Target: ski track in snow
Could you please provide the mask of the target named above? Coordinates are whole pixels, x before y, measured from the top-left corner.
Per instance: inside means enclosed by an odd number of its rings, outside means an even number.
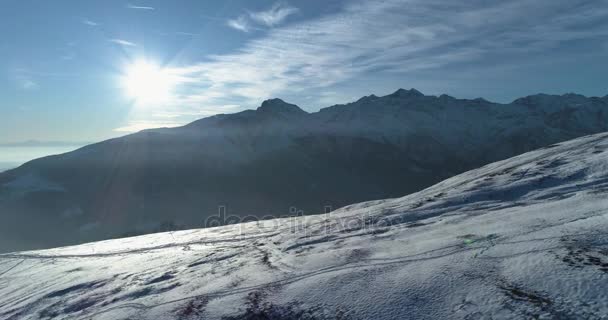
[[[606,319],[608,315],[608,188],[608,134],[599,134],[566,142],[483,167],[449,179],[420,192],[401,198],[355,204],[335,211],[329,215],[288,218],[206,229],[156,234],[47,250],[0,254],[0,319],[428,319],[529,318],[552,319]]]

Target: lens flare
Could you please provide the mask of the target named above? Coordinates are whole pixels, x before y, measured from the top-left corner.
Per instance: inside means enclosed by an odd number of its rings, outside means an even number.
[[[154,63],[143,60],[138,60],[127,67],[121,80],[124,89],[127,96],[133,99],[139,105],[150,105],[166,103],[170,100],[175,83],[174,76],[167,70]]]

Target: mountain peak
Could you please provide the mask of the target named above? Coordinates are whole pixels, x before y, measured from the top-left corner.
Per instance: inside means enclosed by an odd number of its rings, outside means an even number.
[[[372,94],[368,96],[364,96],[358,100],[357,101],[357,102],[372,101],[376,100],[379,98],[376,95]]]
[[[413,88],[412,88],[409,90],[404,89],[400,88],[392,94],[391,95],[391,96],[400,97],[422,97],[425,95],[424,94],[417,90]]]
[[[307,113],[296,105],[288,103],[278,98],[273,99],[265,100],[257,110],[257,111],[267,113],[291,114],[305,114]]]
[[[511,103],[528,106],[534,106],[554,104],[558,104],[563,105],[563,104],[584,103],[588,98],[583,95],[572,93],[568,93],[560,95],[552,94],[546,94],[540,93],[516,99]]]

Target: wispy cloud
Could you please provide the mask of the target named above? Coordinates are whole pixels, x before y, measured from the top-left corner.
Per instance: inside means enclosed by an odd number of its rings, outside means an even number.
[[[180,31],[175,31],[173,32],[159,32],[158,34],[162,36],[167,36],[186,37],[194,37],[198,35],[197,33],[188,32]]]
[[[278,2],[273,5],[269,10],[257,12],[250,12],[249,14],[251,18],[258,23],[266,26],[271,27],[275,26],[281,23],[289,16],[299,11],[298,9],[283,2]]]
[[[251,25],[249,21],[245,15],[242,15],[234,19],[230,19],[227,21],[227,25],[232,28],[241,31],[245,32],[249,32],[251,29]]]
[[[128,4],[126,7],[129,9],[140,10],[155,10],[155,8],[154,7],[146,6],[141,6],[132,4]]]
[[[94,27],[99,26],[99,23],[96,22],[92,20],[84,18],[84,19],[81,20],[82,23],[89,26]]]
[[[198,34],[194,33],[181,31],[178,31],[174,33],[175,35],[182,36],[195,36]]]
[[[265,37],[253,40],[236,53],[209,57],[206,61],[191,67],[188,76],[205,85],[205,90],[195,96],[203,101],[203,96],[239,96],[251,103],[280,94],[330,86],[370,72],[386,72],[402,74],[492,58],[527,56],[547,50],[567,41],[608,36],[608,7],[605,0],[588,1],[578,0],[547,0],[530,2],[526,0],[503,2],[448,3],[436,0],[387,0],[382,2],[370,1],[351,1],[341,12],[271,30]],[[233,26],[244,31],[249,29],[241,23]],[[593,21],[598,26],[581,28]]]
[[[132,42],[126,40],[114,38],[115,39],[111,39],[107,40],[109,41],[116,44],[123,46],[132,47],[136,46],[136,44]]]
[[[113,129],[114,132],[125,133],[132,133],[147,129],[162,128],[170,128],[184,125],[196,119],[214,115],[221,113],[232,113],[240,110],[243,106],[239,105],[223,105],[187,106],[182,105],[180,106],[164,106],[158,109],[148,107],[144,110],[136,111],[124,125]]]
[[[39,88],[39,85],[37,81],[36,82],[32,76],[32,73],[27,69],[22,68],[18,68],[13,70],[14,78],[16,80],[17,84],[21,89],[26,90],[31,90]]]
[[[225,105],[213,105],[207,104],[203,105],[195,104],[182,104],[185,100],[180,100],[179,103],[172,105],[165,105],[160,108],[148,107],[144,110],[138,112],[136,111],[130,116],[130,120],[123,126],[113,129],[114,132],[128,133],[140,131],[146,129],[169,127],[175,127],[183,125],[197,119],[222,113],[232,113],[241,110],[242,106],[237,104],[233,105],[229,104]]]
[[[505,2],[478,1],[459,3],[434,0],[410,0],[358,1],[352,0],[339,12],[269,30],[264,36],[249,41],[239,50],[230,54],[209,56],[201,62],[174,70],[180,75],[187,90],[182,90],[174,99],[175,113],[192,111],[201,106],[231,105],[256,106],[265,98],[290,95],[316,95],[318,104],[331,100],[331,96],[317,93],[333,91],[332,87],[371,75],[386,75],[403,78],[431,71],[440,76],[443,69],[459,66],[469,74],[478,73],[501,64],[513,65],[513,60],[528,61],[536,56],[540,60],[545,59],[548,52],[552,58],[578,49],[574,44],[562,53],[555,50],[570,42],[585,40],[600,47],[608,35],[608,5],[606,0],[517,0]],[[251,30],[252,17],[248,15],[247,24],[239,20],[231,27],[244,31]]]
[[[38,88],[39,85],[34,81],[30,79],[21,79],[21,84],[22,88],[27,90],[34,89]]]
[[[174,122],[167,122],[149,121],[145,121],[133,121],[124,126],[116,128],[112,131],[123,133],[131,133],[136,132],[147,129],[158,128],[165,128],[176,127],[182,125],[182,124]]]
[[[258,29],[255,25],[263,26],[269,28],[274,27],[280,24],[289,16],[297,12],[300,10],[283,2],[277,2],[272,7],[267,10],[255,12],[249,12],[246,14],[242,14],[236,18],[227,20],[228,26],[240,31],[248,32],[254,29]]]
[[[76,56],[74,53],[68,53],[66,54],[61,56],[61,59],[67,61],[73,60]]]

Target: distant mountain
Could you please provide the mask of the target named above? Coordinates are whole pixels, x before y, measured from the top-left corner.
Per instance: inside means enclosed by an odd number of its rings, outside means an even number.
[[[2,172],[16,167],[20,164],[12,162],[11,162],[0,162],[0,172]]]
[[[217,319],[348,320],[441,319],[606,319],[608,309],[608,133],[573,140],[488,165],[451,178],[422,191],[405,197],[354,204],[324,215],[274,220],[216,228],[164,233],[41,251],[0,254],[0,319]]]
[[[25,140],[27,141],[0,143],[0,147],[63,147],[82,146],[90,144],[90,142],[81,142],[59,141],[49,141],[29,140]]]
[[[288,214],[291,206],[308,214],[320,213],[326,205],[335,208],[360,201],[396,197],[418,191],[444,179],[474,168],[561,141],[608,130],[608,97],[599,98],[570,94],[560,96],[541,94],[518,99],[509,104],[493,103],[483,99],[466,100],[447,96],[427,96],[416,90],[399,90],[385,97],[367,96],[348,104],[331,106],[314,113],[307,113],[295,105],[276,99],[265,101],[258,109],[208,117],[178,128],[153,129],[87,146],[71,153],[34,160],[16,169],[0,174],[0,250],[39,248],[179,227],[199,227],[205,218],[217,214],[218,206],[225,205],[229,214],[262,216]]]

